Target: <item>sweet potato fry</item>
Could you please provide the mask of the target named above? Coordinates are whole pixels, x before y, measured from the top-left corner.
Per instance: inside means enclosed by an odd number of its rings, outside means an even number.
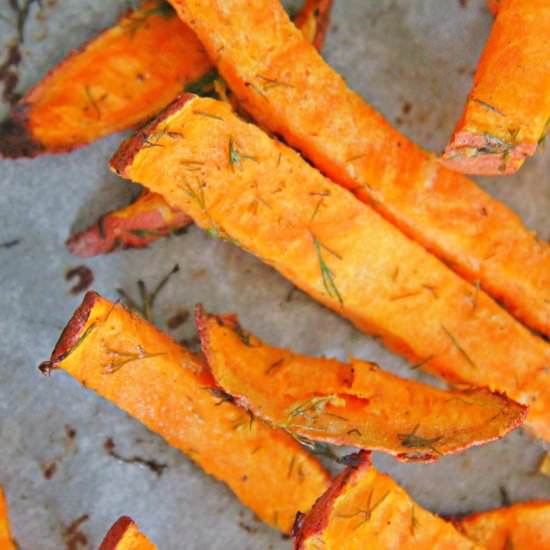
[[[387,123],[382,116],[349,89],[344,81],[295,30],[277,0],[227,0],[222,3],[216,0],[170,0],[181,16],[196,32],[227,82],[245,107],[262,126],[275,133],[281,135],[334,181],[352,190],[361,200],[371,204],[383,215],[410,237],[441,258],[456,271],[506,305],[512,313],[531,327],[550,337],[550,247],[525,227],[514,212],[490,196],[463,175],[445,169],[437,159],[423,151]]]
[[[290,530],[295,513],[301,507],[308,509],[328,484],[328,475],[316,459],[284,432],[272,428],[232,402],[229,397],[218,389],[203,362],[145,321],[120,305],[113,304],[92,292],[87,295],[62,334],[50,361],[40,365],[43,373],[55,368],[62,368],[82,383],[133,416],[191,458],[208,473],[225,482],[242,501],[267,523],[285,532]]]
[[[5,496],[1,487],[0,488],[0,550],[16,550],[16,548],[11,537],[10,526],[9,522],[7,502]]]
[[[118,23],[72,53],[22,98],[13,111],[10,131],[4,130],[0,144],[0,155],[8,157],[33,156],[45,152],[50,153],[67,151],[114,132],[131,127],[148,119],[173,100],[186,83],[197,81],[212,69],[209,59],[192,31],[178,19],[169,5],[161,0],[152,0],[144,3],[142,7],[121,18]]]
[[[0,127],[0,155],[8,158],[33,157],[40,154],[66,152],[112,133],[132,127],[149,119],[173,100],[184,87],[195,93],[207,93],[213,90],[212,83],[218,75],[202,46],[192,31],[176,17],[170,5],[162,0],[148,0],[138,10],[130,11],[113,26],[72,52],[18,102],[9,120]],[[298,17],[299,26],[303,26],[308,38],[321,48],[329,18],[332,0],[307,0]],[[134,241],[131,237],[127,244],[134,246]]]
[[[496,20],[474,76],[473,88],[468,98],[464,112],[444,153],[442,159],[449,168],[470,174],[489,175],[502,175],[514,173],[521,167],[527,157],[535,154],[538,144],[544,140],[550,125],[550,44],[548,40],[548,30],[550,26],[550,5],[547,0],[502,0],[497,7]]]
[[[169,203],[190,215],[197,224],[213,235],[232,240],[274,267],[297,286],[325,305],[351,320],[358,328],[380,336],[390,348],[423,367],[452,381],[485,387],[504,393],[517,401],[530,405],[528,423],[537,434],[550,440],[550,345],[530,332],[508,314],[482,291],[463,280],[441,262],[348,192],[324,177],[288,147],[272,139],[258,128],[239,119],[226,104],[210,99],[186,95],[137,136],[125,142],[110,163],[118,174],[164,195]],[[166,135],[167,130],[185,133],[185,139],[173,139]],[[201,170],[192,172],[185,169],[191,161]]]
[[[455,521],[456,528],[469,538],[487,550],[536,550],[550,550],[550,501],[529,501],[486,512],[477,513]]]
[[[132,519],[126,516],[122,516],[115,522],[107,534],[98,550],[156,550],[157,548],[144,534],[140,532],[137,526]]]
[[[403,379],[379,369],[376,365],[358,360],[345,364],[332,359],[308,357],[268,346],[256,337],[240,328],[236,316],[217,316],[206,314],[199,305],[196,310],[196,319],[203,350],[214,378],[223,390],[259,417],[302,438],[392,453],[400,460],[430,462],[441,457],[502,436],[522,422],[527,409],[501,396],[481,389],[466,391],[444,391],[416,382]]]
[[[109,212],[102,216],[97,223],[69,238],[66,244],[70,252],[81,257],[89,257],[107,253],[119,248],[142,248],[161,237],[176,233],[186,228],[193,220],[179,210],[169,206],[162,196],[154,193],[144,192],[132,203],[124,208]]]
[[[456,530],[452,524],[432,514],[416,504],[404,490],[388,476],[377,471],[371,464],[368,453],[362,452],[350,457],[350,465],[336,478],[328,491],[318,499],[311,511],[304,517],[297,517],[294,550],[406,550],[453,550],[478,548],[475,544]]]
[[[112,211],[104,215],[94,224],[85,230],[72,236],[66,243],[71,253],[83,257],[89,257],[107,253],[119,248],[139,248],[147,246],[155,240],[183,229],[192,221],[182,213],[168,206],[162,197],[156,194],[142,193],[135,202],[124,208]],[[296,25],[318,49],[322,48],[330,17],[332,0],[307,0],[295,20]],[[206,80],[207,85],[212,82],[208,72]],[[199,78],[198,93],[201,86]],[[126,82],[120,82],[121,86]],[[188,36],[184,33],[183,38]]]

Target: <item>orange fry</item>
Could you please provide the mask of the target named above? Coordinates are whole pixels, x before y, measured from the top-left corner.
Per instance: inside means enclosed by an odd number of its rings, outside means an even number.
[[[16,547],[12,539],[10,529],[8,513],[8,509],[7,502],[5,496],[1,487],[0,488],[0,550],[16,550]]]
[[[332,359],[312,358],[269,346],[240,327],[235,316],[217,316],[206,314],[199,306],[195,315],[204,353],[216,382],[229,394],[255,414],[276,426],[307,439],[388,452],[397,456],[398,460],[430,462],[448,454],[501,437],[522,422],[527,409],[501,396],[481,389],[466,391],[444,391],[416,382],[403,379],[379,369],[376,365],[358,360],[345,364]]]
[[[349,458],[350,464],[334,481],[331,487],[319,498],[308,515],[299,517],[295,526],[295,550],[466,550],[481,549],[455,529],[452,524],[432,514],[416,504],[404,490],[388,476],[377,471],[371,464],[368,453],[363,452]]]
[[[48,373],[53,369],[63,369],[87,387],[109,400],[164,438],[170,444],[186,454],[207,472],[228,485],[244,504],[252,509],[265,522],[285,532],[290,530],[296,511],[301,507],[308,509],[327,485],[329,477],[318,461],[285,432],[270,427],[241,408],[215,386],[211,375],[201,360],[137,315],[90,292],[65,329],[49,361],[41,365],[41,371]]]
[[[497,17],[476,71],[472,88],[463,114],[445,151],[443,161],[449,168],[470,174],[487,175],[502,175],[514,173],[521,167],[527,157],[535,154],[538,144],[544,140],[550,127],[550,44],[548,38],[550,23],[550,5],[547,0],[502,0],[496,5],[491,5]]]
[[[486,512],[477,513],[455,521],[456,528],[469,538],[486,550],[550,550],[550,501],[529,501]]]

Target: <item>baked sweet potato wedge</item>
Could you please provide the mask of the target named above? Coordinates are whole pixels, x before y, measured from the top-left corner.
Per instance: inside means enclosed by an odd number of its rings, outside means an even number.
[[[16,547],[12,539],[11,534],[8,513],[8,508],[6,499],[3,491],[0,486],[0,550],[16,550]]]
[[[20,100],[13,111],[9,130],[5,125],[0,138],[0,155],[7,157],[34,156],[41,153],[51,153],[68,151],[104,136],[136,125],[152,117],[173,100],[186,84],[197,81],[213,68],[202,46],[191,30],[179,20],[169,5],[161,0],[151,0],[121,18],[118,23],[70,54]]]
[[[236,317],[209,315],[199,305],[196,309],[196,320],[203,351],[215,380],[223,390],[259,417],[302,438],[392,453],[398,460],[430,462],[451,453],[501,437],[522,422],[526,414],[526,408],[504,397],[482,389],[466,391],[443,391],[421,383],[403,379],[379,369],[376,365],[358,360],[346,364],[333,359],[312,358],[269,346],[241,328]]]
[[[9,158],[32,157],[40,154],[66,152],[115,132],[132,127],[149,119],[167,105],[186,87],[196,93],[210,93],[217,73],[196,36],[176,15],[168,3],[161,0],[148,0],[139,8],[128,12],[116,24],[71,53],[19,101],[7,122],[0,126],[0,155]],[[303,26],[308,38],[321,48],[329,19],[332,0],[307,0],[298,17],[299,25]],[[133,246],[134,240],[130,238],[128,245]]]
[[[115,522],[105,537],[98,550],[156,550],[157,548],[139,529],[133,520],[126,516],[122,516]]]
[[[106,213],[95,224],[71,237],[66,243],[70,252],[80,257],[89,257],[107,253],[119,248],[139,248],[147,246],[157,239],[182,230],[191,223],[190,219],[179,211],[169,207],[161,196],[156,194],[143,193],[129,206]],[[329,22],[332,0],[307,0],[295,19],[295,24],[318,49],[322,47]],[[202,85],[209,87],[212,83],[213,74],[211,70],[204,79],[203,85],[200,80],[190,87],[200,94]],[[201,90],[210,94],[211,89]],[[120,82],[121,87],[126,83]],[[189,45],[194,48],[194,44]]]
[[[477,513],[458,520],[454,521],[456,528],[469,538],[487,550],[550,550],[550,501],[529,501],[486,512]]]
[[[525,227],[513,211],[486,193],[463,175],[447,170],[436,158],[422,150],[395,129],[361,98],[349,89],[344,80],[328,66],[291,23],[277,0],[225,0],[170,0],[180,15],[193,29],[201,40],[226,81],[243,105],[262,126],[284,138],[334,181],[352,190],[361,200],[371,204],[383,215],[414,240],[438,256],[473,283],[479,285],[530,327],[550,336],[550,247]]]
[[[538,466],[537,473],[550,477],[550,452],[546,452],[541,459]]]
[[[441,159],[448,168],[466,173],[482,175],[503,175],[515,173],[522,165],[527,157],[535,154],[538,144],[544,140],[550,126],[550,44],[548,40],[548,30],[550,26],[550,5],[547,0],[502,0],[498,5],[498,12],[489,38],[477,68],[472,88],[462,116]]]
[[[210,99],[186,95],[140,133],[123,144],[111,162],[112,168],[120,175],[162,194],[171,205],[184,211],[212,235],[231,240],[275,268],[297,286],[325,305],[351,320],[358,328],[381,337],[389,347],[424,368],[449,380],[489,388],[530,406],[527,422],[537,434],[550,440],[550,345],[522,326],[481,290],[463,280],[440,261],[347,191],[326,178],[288,147],[274,140],[258,128],[239,119],[227,104]],[[171,138],[166,131],[184,133],[185,139]],[[201,169],[190,171],[185,168],[191,163]]]
[[[161,195],[144,191],[136,200],[126,207],[106,213],[93,225],[81,232],[75,234],[68,239],[66,245],[70,252],[77,256],[84,257],[89,257],[111,252],[119,248],[142,248],[161,237],[167,236],[183,230],[192,222],[191,218],[179,210],[169,206]]]
[[[62,369],[166,439],[168,443],[185,453],[208,473],[225,482],[245,505],[249,507],[265,522],[285,532],[290,530],[296,510],[303,508],[309,509],[317,496],[325,490],[329,477],[319,462],[284,431],[274,429],[241,408],[216,387],[210,373],[202,361],[144,320],[121,306],[90,292],[67,325],[49,361],[41,365],[42,372]]]
[[[350,464],[334,481],[331,487],[319,498],[310,512],[304,517],[297,517],[295,533],[295,550],[431,550],[464,550],[481,549],[454,528],[452,524],[430,513],[414,502],[406,492],[390,477],[377,471],[371,464],[368,453],[362,452],[350,457]]]

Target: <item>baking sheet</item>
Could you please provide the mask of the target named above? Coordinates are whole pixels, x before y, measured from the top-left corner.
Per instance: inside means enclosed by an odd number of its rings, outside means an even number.
[[[125,251],[85,261],[69,256],[63,245],[69,233],[87,226],[108,209],[125,204],[138,188],[108,173],[107,162],[123,136],[117,134],[69,155],[17,161],[0,161],[0,243],[20,239],[16,247],[0,249],[0,484],[6,487],[15,537],[23,550],[94,549],[117,516],[130,514],[161,549],[290,549],[290,542],[254,519],[222,484],[202,474],[189,460],[137,423],[60,372],[47,379],[38,374],[37,364],[48,357],[60,331],[81,298],[71,296],[64,275],[68,268],[85,263],[95,274],[94,289],[113,299],[118,286],[136,294],[135,281],[141,277],[152,286],[178,262],[180,269],[160,295],[156,319],[160,327],[180,307],[191,309],[197,301],[216,312],[237,311],[246,327],[272,343],[299,351],[345,358],[349,354],[372,360],[403,376],[429,377],[410,371],[405,363],[343,320],[292,288],[279,274],[230,244],[216,241],[193,227],[184,235],[160,241],[146,251]],[[408,135],[424,146],[440,152],[461,112],[474,69],[492,21],[481,0],[336,0],[324,55],[354,88]],[[531,498],[550,498],[550,479],[532,475],[544,446],[518,430],[505,439],[429,465],[405,465],[377,453],[374,463],[397,478],[424,507],[445,514],[464,513],[501,505],[504,493],[513,501]],[[19,78],[18,91],[24,91],[67,52],[113,21],[126,3],[103,0],[47,0],[31,4],[21,50],[23,57],[16,70]],[[504,179],[478,179],[494,195],[515,209],[544,240],[550,238],[550,155],[548,151],[529,161],[519,175]],[[4,56],[15,35],[10,0],[0,0],[0,50]],[[161,475],[139,464],[114,459],[104,448],[110,437],[119,455],[168,465]],[[194,337],[192,320],[171,333],[180,340]],[[8,111],[5,101],[0,108],[0,117]]]

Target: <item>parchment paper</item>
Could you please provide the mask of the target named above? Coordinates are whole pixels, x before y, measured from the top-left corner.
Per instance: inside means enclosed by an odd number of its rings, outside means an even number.
[[[81,298],[71,296],[63,275],[68,268],[84,263],[96,274],[93,288],[113,299],[118,286],[136,294],[135,282],[140,277],[152,286],[178,262],[181,269],[160,295],[156,321],[165,329],[165,320],[180,307],[191,309],[197,301],[216,312],[238,312],[245,326],[271,343],[304,352],[345,358],[349,354],[379,362],[384,367],[405,376],[413,375],[404,362],[298,291],[289,295],[292,286],[271,269],[230,244],[215,241],[193,227],[185,235],[159,241],[148,250],[119,252],[83,262],[69,255],[63,245],[70,232],[87,226],[106,210],[126,203],[138,188],[111,175],[106,164],[123,136],[117,135],[68,155],[18,161],[0,161],[0,242],[21,239],[18,245],[0,250],[0,484],[6,488],[15,536],[23,550],[95,549],[108,528],[120,514],[131,515],[162,550],[237,549],[289,549],[290,542],[252,518],[223,485],[208,477],[182,455],[138,423],[61,372],[47,379],[38,374],[37,364],[48,357],[60,331]],[[441,151],[462,109],[476,63],[493,21],[480,0],[337,0],[324,55],[362,95],[408,135],[426,147]],[[426,466],[397,464],[393,459],[376,454],[376,465],[395,476],[423,506],[443,514],[465,513],[501,505],[503,491],[514,501],[535,497],[550,498],[550,479],[532,475],[544,447],[519,430],[503,440]],[[31,5],[25,29],[17,91],[24,91],[71,49],[113,21],[126,5],[105,0],[47,0]],[[550,155],[546,152],[529,161],[519,175],[504,179],[479,179],[486,189],[515,209],[542,238],[550,238]],[[0,0],[0,50],[4,56],[15,34],[10,0]],[[103,447],[109,437],[122,457],[139,457],[168,465],[160,476],[143,466],[114,459]],[[194,337],[192,320],[171,334],[180,339]],[[8,111],[4,101],[0,116]]]

